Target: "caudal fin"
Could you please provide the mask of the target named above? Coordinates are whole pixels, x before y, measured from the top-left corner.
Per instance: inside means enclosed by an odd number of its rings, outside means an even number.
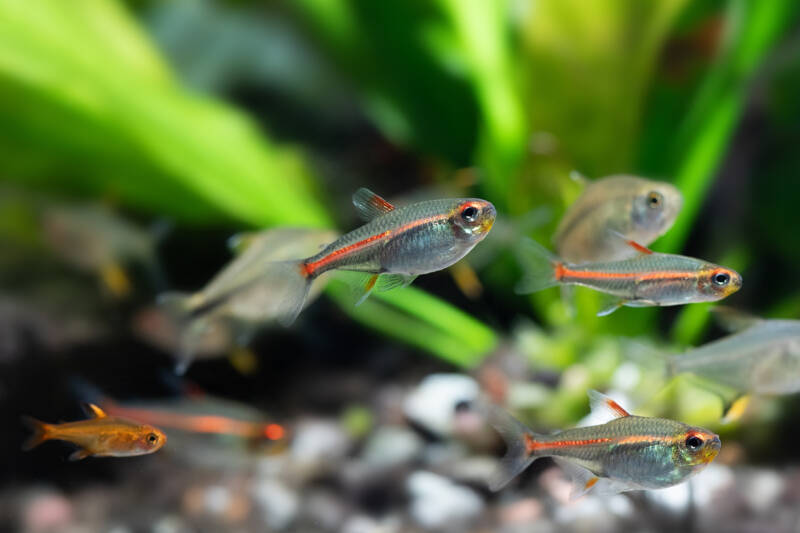
[[[165,312],[173,326],[178,332],[179,339],[178,346],[174,355],[177,359],[175,372],[180,375],[185,373],[194,358],[195,350],[193,339],[197,328],[201,326],[202,322],[193,317],[200,305],[200,299],[197,294],[189,294],[177,292],[167,292],[159,295],[157,301],[160,308]]]
[[[49,431],[50,425],[29,416],[23,415],[21,419],[24,425],[32,431],[32,435],[23,443],[22,448],[23,451],[27,451],[32,449],[49,439]]]
[[[525,272],[523,279],[516,285],[515,292],[519,294],[531,293],[557,285],[556,268],[561,263],[557,257],[537,242],[527,238],[522,240],[516,250],[518,260]]]
[[[302,263],[293,261],[289,262],[282,262],[270,263],[266,265],[264,275],[273,289],[271,296],[276,304],[276,319],[282,326],[289,326],[294,322],[305,304],[313,278],[304,274]]]
[[[536,436],[527,427],[504,410],[494,405],[489,405],[487,414],[489,422],[503,438],[507,446],[507,451],[498,468],[489,481],[489,488],[493,491],[498,491],[529,466],[537,457],[530,452],[530,444],[535,442]]]

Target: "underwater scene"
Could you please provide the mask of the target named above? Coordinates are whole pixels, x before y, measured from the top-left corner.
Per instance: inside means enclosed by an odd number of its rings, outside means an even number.
[[[800,10],[797,0],[171,0],[2,0],[0,4],[0,445],[0,531],[91,533],[277,532],[311,533],[799,532],[800,523]]]

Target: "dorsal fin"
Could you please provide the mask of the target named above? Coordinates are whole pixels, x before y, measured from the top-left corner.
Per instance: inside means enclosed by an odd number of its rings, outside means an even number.
[[[590,404],[592,413],[601,413],[605,415],[610,415],[611,419],[616,418],[626,417],[631,415],[615,401],[609,397],[595,390],[590,390],[588,393],[590,400]]]
[[[354,194],[352,200],[355,207],[359,214],[364,220],[369,221],[395,209],[393,205],[380,196],[365,188],[359,188]]]
[[[655,253],[645,246],[640,244],[632,239],[628,239],[625,235],[615,230],[607,230],[616,237],[621,239],[629,246],[641,254],[649,255]]]
[[[86,402],[81,404],[84,411],[89,417],[94,418],[104,418],[108,416],[101,408],[94,404]]]

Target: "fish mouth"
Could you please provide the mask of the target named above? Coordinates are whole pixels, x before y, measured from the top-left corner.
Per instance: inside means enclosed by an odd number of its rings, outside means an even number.
[[[495,208],[492,204],[487,202],[487,205],[483,209],[483,220],[478,228],[481,233],[488,233],[491,229],[496,218],[497,213]]]
[[[700,458],[701,465],[707,465],[713,461],[717,456],[721,448],[721,440],[717,435],[713,435],[713,437],[707,441],[705,448]]]

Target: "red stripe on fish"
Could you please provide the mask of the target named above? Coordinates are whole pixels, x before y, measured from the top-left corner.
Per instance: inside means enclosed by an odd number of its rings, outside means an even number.
[[[587,271],[573,270],[563,266],[560,267],[560,273],[557,265],[557,274],[561,274],[561,278],[557,277],[558,281],[564,278],[587,279],[624,279],[633,278],[641,280],[669,280],[692,279],[698,276],[696,272],[678,272],[672,271],[642,272],[609,272]]]
[[[565,448],[576,447],[614,442],[616,439],[608,438],[597,438],[593,439],[573,440],[544,442],[532,441],[532,443],[526,441],[526,446],[528,446],[530,451],[538,453],[551,448]]]
[[[392,234],[392,230],[387,230],[381,233],[373,235],[367,238],[352,244],[333,251],[331,253],[315,262],[305,264],[305,269],[308,275],[312,275],[320,268],[330,263],[343,256],[345,256],[373,242],[387,237]]]
[[[316,271],[325,266],[376,241],[401,234],[405,232],[428,223],[447,219],[450,214],[442,214],[421,218],[408,223],[393,230],[387,230],[352,244],[333,251],[326,256],[312,263],[305,263],[305,269],[308,275],[313,275]]]

